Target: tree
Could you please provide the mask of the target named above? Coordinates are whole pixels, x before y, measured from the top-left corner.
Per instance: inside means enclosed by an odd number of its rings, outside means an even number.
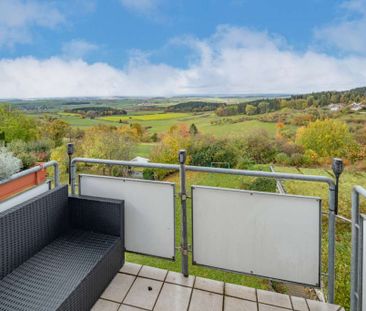
[[[253,115],[257,113],[257,108],[255,106],[248,104],[245,109],[246,109],[246,114],[251,115]]]
[[[136,131],[128,126],[118,127],[120,128],[101,125],[89,128],[85,131],[85,135],[82,141],[81,147],[83,151],[84,156],[93,158],[97,158],[121,160],[129,160],[132,158],[134,149],[138,140]]]
[[[268,102],[263,101],[258,104],[258,108],[261,114],[267,113],[269,111],[270,105]]]
[[[41,137],[48,139],[53,141],[56,147],[60,146],[63,144],[63,140],[70,132],[71,128],[69,124],[61,119],[49,116],[44,116],[44,117],[40,119],[39,133]]]
[[[5,142],[10,142],[17,139],[25,141],[35,140],[37,136],[37,129],[36,124],[34,119],[27,116],[23,113],[19,111],[14,109],[9,105],[0,105],[0,133],[2,132],[4,137]]]
[[[194,136],[198,134],[198,130],[195,124],[193,122],[190,127],[189,131],[192,136]]]
[[[310,122],[306,127],[302,127],[297,130],[296,137],[296,143],[304,147],[305,150],[311,150],[317,153],[321,157],[343,157],[347,156],[357,148],[355,141],[350,132],[347,124],[341,121],[332,119],[327,119],[323,120],[317,120],[314,122]]]

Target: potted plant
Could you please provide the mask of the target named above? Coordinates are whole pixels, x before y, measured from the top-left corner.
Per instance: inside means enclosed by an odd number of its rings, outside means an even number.
[[[21,192],[25,190],[41,183],[45,181],[46,177],[46,173],[45,168],[39,171],[19,178],[14,180],[9,179],[12,175],[20,171],[23,165],[21,160],[14,156],[13,153],[8,151],[5,147],[1,147],[0,150],[0,201],[4,200]]]

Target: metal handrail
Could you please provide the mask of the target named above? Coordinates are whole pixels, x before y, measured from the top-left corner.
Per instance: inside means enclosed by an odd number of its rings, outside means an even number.
[[[354,186],[352,190],[352,244],[351,267],[351,311],[358,311],[362,310],[362,275],[361,277],[362,269],[362,264],[361,262],[363,250],[362,235],[363,227],[362,222],[362,218],[360,213],[359,200],[360,195],[366,198],[366,189],[360,186]]]
[[[57,161],[52,160],[38,165],[26,170],[24,170],[15,174],[14,174],[7,179],[3,180],[0,180],[0,185],[20,178],[31,174],[42,170],[49,167],[54,167],[54,183],[56,187],[60,184],[59,179],[59,166],[57,162]]]
[[[71,176],[71,188],[72,194],[75,194],[76,186],[77,163],[101,164],[158,169],[164,169],[168,170],[179,171],[181,182],[181,190],[180,194],[181,198],[182,214],[186,213],[185,209],[187,196],[185,192],[185,171],[212,173],[257,177],[274,178],[274,179],[295,180],[311,182],[319,182],[327,184],[329,193],[328,246],[328,302],[333,304],[335,293],[335,228],[336,218],[335,207],[336,201],[335,182],[332,178],[324,176],[309,175],[286,173],[281,173],[222,168],[218,168],[186,165],[180,161],[180,165],[173,164],[151,163],[142,163],[130,161],[111,160],[86,158],[74,158],[71,162],[70,172]],[[187,224],[182,221],[182,241],[184,241],[181,248],[182,256],[182,271],[184,275],[188,275],[188,257],[187,236],[183,236],[186,229]],[[180,151],[178,159],[181,158],[182,151]]]

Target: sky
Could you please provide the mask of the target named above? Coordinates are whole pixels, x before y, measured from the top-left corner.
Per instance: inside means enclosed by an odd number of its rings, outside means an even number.
[[[366,0],[157,0],[0,0],[0,98],[35,98],[91,96],[142,96],[225,95],[304,93],[326,90],[343,90],[366,85]]]

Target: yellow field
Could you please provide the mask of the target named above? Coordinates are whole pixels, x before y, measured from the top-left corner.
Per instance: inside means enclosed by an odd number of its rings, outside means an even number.
[[[158,113],[160,114],[155,114],[135,115],[131,116],[125,115],[121,115],[107,116],[99,118],[101,120],[117,122],[120,120],[125,120],[146,121],[155,121],[162,120],[177,119],[191,116],[193,114],[185,113]]]

